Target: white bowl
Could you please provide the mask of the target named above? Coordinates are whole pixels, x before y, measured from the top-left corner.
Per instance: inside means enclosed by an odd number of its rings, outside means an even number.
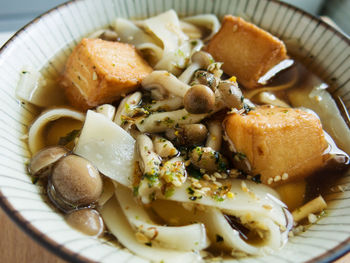
[[[292,39],[301,46],[293,50],[313,71],[330,84],[333,95],[341,97],[348,109],[350,105],[350,40],[346,37],[318,19],[292,6],[273,0],[226,0],[218,1],[172,0],[133,0],[81,0],[67,3],[53,9],[34,20],[14,35],[0,51],[0,152],[1,158],[0,171],[0,204],[12,219],[25,231],[50,250],[69,261],[80,262],[96,261],[101,262],[140,262],[144,260],[115,245],[111,245],[106,241],[85,236],[69,227],[63,219],[61,214],[55,212],[43,198],[43,189],[33,184],[27,173],[25,162],[30,156],[27,144],[20,138],[25,134],[34,116],[35,110],[29,105],[22,105],[15,97],[15,91],[23,65],[30,65],[39,70],[48,65],[45,70],[55,71],[61,68],[63,61],[82,37],[112,22],[115,17],[138,18],[154,15],[172,8],[182,15],[190,15],[202,13],[216,13],[219,17],[225,14],[239,15],[249,19],[256,24],[284,40]],[[304,233],[290,239],[287,245],[279,252],[265,257],[242,259],[238,262],[327,262],[335,259],[350,249],[350,177],[346,176],[341,184],[349,188],[345,191],[326,195],[329,206],[326,216]],[[61,59],[50,60],[63,49]]]

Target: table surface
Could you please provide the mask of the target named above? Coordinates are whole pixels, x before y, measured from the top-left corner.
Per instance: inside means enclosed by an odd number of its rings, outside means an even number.
[[[40,263],[68,263],[47,250],[39,244],[33,240],[14,224],[0,208],[0,223],[1,227],[0,236],[0,262],[15,263],[31,262]],[[11,36],[13,32],[0,32],[0,48]],[[348,254],[333,263],[346,263],[350,262],[350,252]]]

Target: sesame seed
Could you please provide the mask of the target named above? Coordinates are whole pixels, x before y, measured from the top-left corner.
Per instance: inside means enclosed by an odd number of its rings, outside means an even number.
[[[208,174],[204,174],[203,177],[204,179],[209,181],[210,180],[210,176]]]
[[[264,210],[265,209],[270,210],[273,208],[269,205],[265,205],[267,204],[263,205]]]
[[[270,177],[267,182],[269,185],[272,184],[273,180],[273,179],[274,178]]]
[[[277,182],[281,180],[281,176],[277,175],[279,176],[277,176],[274,178],[274,182]]]
[[[287,180],[289,176],[287,173],[283,173],[282,176],[282,180]]]
[[[313,224],[314,223],[317,221],[317,216],[311,213],[308,215],[308,219],[309,223]]]

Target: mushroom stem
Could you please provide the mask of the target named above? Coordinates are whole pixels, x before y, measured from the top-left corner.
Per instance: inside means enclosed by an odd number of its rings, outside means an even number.
[[[143,134],[139,134],[136,138],[136,148],[138,152],[141,161],[140,163],[140,167],[143,173],[143,178],[147,180],[152,185],[158,184],[159,182],[159,178],[161,159],[159,155],[154,151],[154,146],[152,141],[148,136]]]
[[[120,103],[114,118],[114,122],[120,126],[123,124],[123,116],[131,117],[134,113],[133,109],[140,103],[142,97],[142,93],[140,92],[136,92],[134,93],[129,95],[123,99]]]
[[[113,105],[109,104],[104,104],[102,105],[97,107],[96,110],[97,113],[100,113],[107,117],[109,120],[113,120],[113,119],[115,115],[116,109]]]
[[[160,157],[164,158],[168,158],[174,156],[178,154],[178,151],[170,141],[160,136],[154,136],[153,139],[153,143],[155,151]]]
[[[182,98],[190,88],[190,86],[180,80],[170,73],[166,71],[162,70],[156,70],[150,74],[142,81],[142,85],[143,89],[150,91],[152,98],[158,100],[162,100],[166,98],[171,94],[178,96]]]
[[[170,128],[173,128],[178,125],[198,123],[203,119],[210,115],[208,114],[192,114],[188,113],[185,109],[176,110],[176,111],[156,113],[150,115],[144,119],[136,123],[137,128],[142,132],[151,132],[149,133],[158,132],[163,132]]]
[[[183,105],[183,98],[177,96],[173,96],[173,97],[159,101],[157,101],[153,104],[150,104],[148,108],[149,111],[156,111],[160,110],[173,111],[178,109],[182,107]]]
[[[208,135],[206,143],[206,147],[210,147],[211,148],[215,151],[219,151],[221,147],[222,137],[222,127],[220,122],[218,121],[210,121],[208,124],[209,135]]]
[[[186,181],[187,175],[187,174],[183,158],[180,156],[171,159],[164,163],[164,164],[161,170],[161,177],[168,183],[172,184],[177,187],[179,187]]]
[[[183,82],[188,84],[191,80],[194,73],[199,69],[207,69],[207,68],[210,64],[214,62],[214,60],[212,56],[208,53],[203,51],[198,51],[194,53],[193,54],[191,58],[192,63],[187,67],[185,71],[179,76],[179,80]]]

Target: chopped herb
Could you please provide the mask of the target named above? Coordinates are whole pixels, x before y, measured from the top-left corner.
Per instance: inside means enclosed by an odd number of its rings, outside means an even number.
[[[192,46],[193,45],[194,46],[198,44],[198,41],[196,40],[194,40],[190,42]]]
[[[288,113],[288,110],[284,110],[283,113]]]
[[[189,165],[186,170],[187,170],[189,176],[195,178],[199,180],[202,179],[203,176],[198,169],[196,169],[193,165]]]
[[[196,192],[190,187],[188,187],[187,190],[190,195],[192,195]]]
[[[223,242],[224,240],[224,238],[220,235],[216,234],[216,242]]]
[[[152,243],[151,242],[148,242],[144,244],[148,246],[151,247],[152,247]]]
[[[190,200],[193,201],[197,200],[197,196],[193,196],[189,197]]]
[[[134,196],[138,196],[139,186],[134,186],[133,189],[133,194]]]
[[[213,195],[213,199],[218,202],[220,202],[224,201],[224,198],[220,196],[216,195]]]
[[[237,161],[241,161],[245,159],[246,159],[246,155],[244,153],[240,152],[236,152],[235,154],[234,152],[234,160]]]
[[[154,183],[158,181],[158,177],[159,177],[158,173],[146,173],[142,176],[146,178],[147,178],[148,181],[152,183]]]
[[[155,195],[156,195],[155,191],[153,192],[149,195],[149,200],[151,201],[155,201],[156,200]]]
[[[164,195],[167,199],[168,198],[170,197],[174,194],[175,190],[174,188],[169,188],[167,189],[166,190]]]
[[[249,113],[252,109],[247,103],[243,103],[243,108],[245,111],[245,113]]]
[[[34,176],[30,179],[32,179],[32,183],[35,184],[37,184],[38,180],[39,182],[39,177],[38,176]]]
[[[244,98],[243,94],[240,99],[243,104]]]
[[[70,132],[65,136],[64,137],[60,137],[59,140],[58,144],[64,146],[70,143],[71,142],[79,135],[80,131],[75,129]]]
[[[252,177],[252,181],[254,181],[256,183],[261,183],[261,174],[258,174]]]
[[[27,71],[22,71],[22,74],[27,74],[29,72]]]

